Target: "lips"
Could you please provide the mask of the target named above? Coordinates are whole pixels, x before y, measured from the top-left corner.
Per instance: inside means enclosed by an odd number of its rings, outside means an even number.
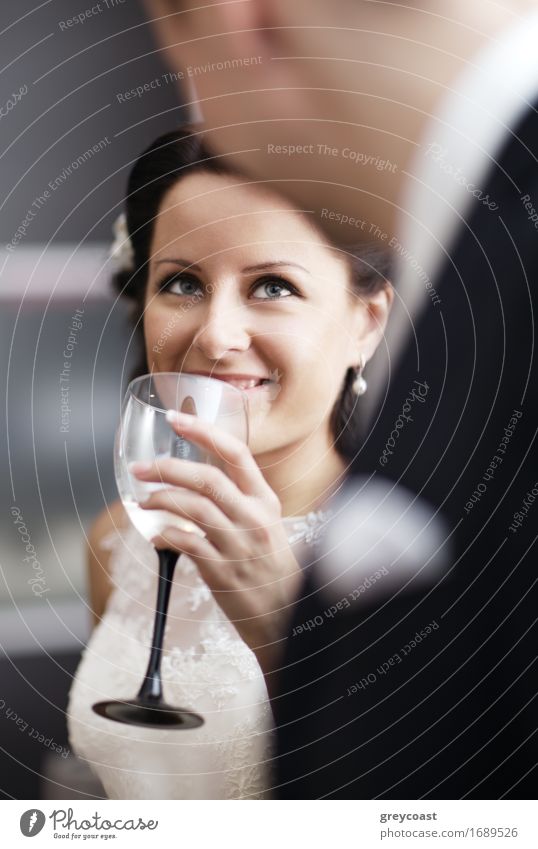
[[[270,382],[269,380],[264,378],[260,379],[251,379],[247,380],[243,379],[234,379],[223,377],[218,377],[216,378],[229,383],[235,387],[242,390],[249,390],[266,384]]]
[[[229,383],[233,386],[244,391],[247,391],[260,388],[273,382],[268,378],[259,376],[218,374],[214,372],[210,373],[206,372],[189,372],[192,374],[198,374],[220,380]]]

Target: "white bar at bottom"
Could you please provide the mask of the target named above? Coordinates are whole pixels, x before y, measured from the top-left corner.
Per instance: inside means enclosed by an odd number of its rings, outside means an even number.
[[[210,847],[217,849],[284,849],[358,847],[365,849],[382,846],[440,847],[480,846],[533,849],[538,846],[535,803],[531,801],[440,801],[393,800],[389,801],[348,800],[326,801],[247,801],[243,804],[223,801],[179,801],[175,800],[137,801],[108,800],[102,801],[18,801],[6,800],[2,808],[2,844],[9,847],[28,846],[28,823],[33,820],[32,830],[40,828],[35,846],[56,846],[70,844],[126,846],[136,844],[158,849]]]

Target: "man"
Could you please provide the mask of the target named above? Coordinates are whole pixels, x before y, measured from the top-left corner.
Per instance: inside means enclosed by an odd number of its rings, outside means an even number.
[[[185,0],[145,0],[167,62],[178,77],[178,85],[187,93],[214,149],[230,155],[260,178],[283,181],[280,186],[305,208],[326,209],[369,220],[367,228],[348,227],[348,241],[371,241],[370,222],[394,236],[407,173],[424,132],[448,89],[480,48],[497,38],[534,4],[528,0],[512,0],[501,7],[486,0],[470,4],[460,0],[450,5],[450,17],[442,0],[425,0],[411,5],[367,0],[293,0],[232,0],[228,2]],[[325,216],[320,223],[344,239],[346,229]]]
[[[309,568],[289,633],[274,708],[279,730],[278,789],[280,796],[376,798],[529,798],[536,787],[538,754],[536,727],[536,661],[535,500],[538,493],[536,434],[537,379],[533,321],[538,267],[538,66],[535,55],[538,21],[530,3],[457,2],[449,7],[433,0],[412,4],[310,0],[205,4],[148,3],[170,62],[192,86],[213,149],[234,158],[258,178],[272,180],[342,242],[359,240],[392,248],[399,266],[395,281],[399,299],[387,337],[387,352],[369,374],[369,425],[353,468],[389,478],[427,500],[448,524],[454,554],[447,574],[428,588],[411,583],[384,596],[367,592],[334,616],[320,591],[321,571]],[[323,625],[298,631],[309,620]]]

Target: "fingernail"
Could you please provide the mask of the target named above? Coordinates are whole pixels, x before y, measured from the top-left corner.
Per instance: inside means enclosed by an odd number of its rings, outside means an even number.
[[[151,464],[146,462],[134,461],[128,464],[128,468],[130,473],[135,475],[138,474],[144,474],[148,473],[151,469]]]

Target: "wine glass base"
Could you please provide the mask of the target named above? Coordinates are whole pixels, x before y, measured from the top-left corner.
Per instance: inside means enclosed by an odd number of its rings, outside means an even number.
[[[113,700],[94,704],[92,708],[98,715],[111,720],[131,725],[150,727],[170,728],[187,730],[199,727],[204,724],[204,719],[194,712],[180,708],[176,708],[165,703],[157,703],[153,704],[134,700],[126,701]]]

